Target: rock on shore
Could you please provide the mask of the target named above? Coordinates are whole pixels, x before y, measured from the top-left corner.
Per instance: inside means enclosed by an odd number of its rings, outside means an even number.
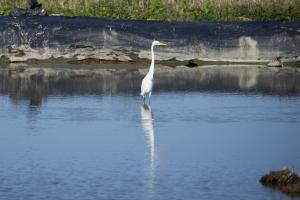
[[[287,194],[300,196],[300,179],[298,175],[293,171],[291,171],[288,169],[284,169],[282,170],[274,171],[270,171],[268,174],[261,177],[260,182],[264,185],[272,187],[278,189]]]

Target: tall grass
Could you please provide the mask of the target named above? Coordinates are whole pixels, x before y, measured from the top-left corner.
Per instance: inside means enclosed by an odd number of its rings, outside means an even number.
[[[60,13],[69,16],[83,15],[88,16],[99,16],[117,19],[148,19],[171,20],[186,20],[190,21],[197,20],[220,20],[224,21],[233,20],[243,20],[247,19],[252,20],[300,20],[300,0],[39,0],[50,13]],[[27,7],[25,0],[0,0],[0,14],[4,15],[8,14],[7,11],[14,6],[21,7]]]

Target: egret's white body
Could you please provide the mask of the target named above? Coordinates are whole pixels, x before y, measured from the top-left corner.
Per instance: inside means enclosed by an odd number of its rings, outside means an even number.
[[[147,95],[150,104],[150,100],[153,84],[154,67],[155,63],[154,46],[158,46],[158,45],[162,46],[166,46],[167,45],[161,42],[153,40],[151,47],[151,54],[152,58],[150,67],[148,72],[142,81],[141,88],[141,95],[143,98],[143,102],[145,105],[145,99]]]

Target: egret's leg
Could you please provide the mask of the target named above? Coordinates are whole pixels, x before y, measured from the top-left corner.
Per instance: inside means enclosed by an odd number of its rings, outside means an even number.
[[[149,92],[148,99],[148,100],[150,106],[150,102],[151,92]]]
[[[143,105],[145,105],[145,95],[142,96],[143,100]]]

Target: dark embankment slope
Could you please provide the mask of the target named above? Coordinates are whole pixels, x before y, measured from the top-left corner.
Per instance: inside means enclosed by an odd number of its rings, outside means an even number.
[[[157,49],[157,60],[167,60],[171,59],[180,60],[189,60],[193,59],[215,61],[267,62],[277,56],[280,56],[287,60],[294,62],[299,61],[300,43],[300,22],[294,22],[216,22],[212,23],[206,22],[192,22],[188,23],[148,21],[116,21],[96,18],[80,17],[71,18],[61,17],[14,18],[10,17],[0,17],[0,56],[2,56],[2,62],[7,61],[13,62],[20,61],[26,61],[34,59],[41,60],[56,58],[74,60],[81,60],[91,58],[105,60],[136,61],[150,58],[149,47],[153,39],[163,40],[169,42],[169,47],[162,49]]]

